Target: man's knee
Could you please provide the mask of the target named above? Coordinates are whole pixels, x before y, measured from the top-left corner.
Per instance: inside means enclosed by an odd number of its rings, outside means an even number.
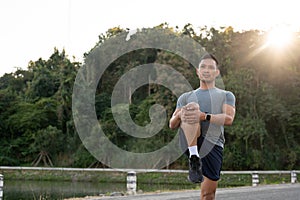
[[[194,102],[191,102],[187,104],[186,107],[188,107],[192,109],[199,109],[199,107],[200,107],[198,103]]]
[[[216,190],[208,190],[206,191],[201,191],[201,196],[202,196],[201,200],[214,200],[215,198],[215,194]]]

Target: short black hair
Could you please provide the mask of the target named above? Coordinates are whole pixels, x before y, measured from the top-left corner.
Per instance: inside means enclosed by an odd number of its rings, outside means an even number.
[[[205,54],[201,57],[201,58],[199,62],[199,64],[202,60],[207,59],[209,58],[214,60],[216,63],[218,67],[219,63],[215,55],[211,54],[212,53],[207,53]]]

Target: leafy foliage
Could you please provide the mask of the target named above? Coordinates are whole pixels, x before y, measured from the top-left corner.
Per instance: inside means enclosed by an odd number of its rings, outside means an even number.
[[[225,128],[226,145],[225,143],[223,170],[263,169],[299,169],[300,163],[300,133],[300,95],[300,57],[296,52],[300,51],[300,43],[299,36],[295,36],[293,45],[285,51],[277,52],[269,47],[264,47],[266,33],[256,30],[237,32],[231,27],[211,28],[205,27],[195,30],[191,24],[187,24],[182,30],[174,29],[165,23],[153,28],[167,30],[171,33],[192,38],[203,46],[205,50],[216,55],[220,61],[221,78],[227,90],[232,91],[236,96],[236,117],[233,126]],[[4,74],[0,79],[0,135],[2,139],[0,146],[0,165],[30,165],[41,153],[45,151],[55,166],[64,166],[87,167],[94,166],[97,161],[83,146],[76,132],[72,116],[72,94],[73,86],[78,69],[85,65],[77,62],[71,62],[64,51],[55,50],[48,60],[39,59],[29,63],[28,70],[17,69],[14,73]],[[115,85],[122,75],[139,65],[151,63],[157,63],[171,66],[184,76],[194,88],[198,87],[199,81],[196,75],[194,67],[188,62],[174,53],[158,49],[142,49],[129,52],[113,61],[104,72],[98,84],[95,96],[95,108],[98,120],[107,137],[119,147],[132,152],[148,152],[162,147],[172,140],[176,133],[168,128],[168,121],[158,134],[151,138],[143,139],[130,136],[122,131],[117,125],[113,117],[111,105],[111,96]],[[130,116],[135,123],[141,126],[147,125],[150,121],[149,111],[152,105],[159,104],[165,108],[168,120],[176,106],[176,96],[167,88],[161,85],[147,84],[133,91],[128,87],[124,87],[122,94],[130,96],[129,107]],[[84,54],[86,63],[96,61],[98,54],[93,54],[94,50],[116,35],[128,31],[119,27],[114,27],[99,36],[99,40],[91,50]],[[180,168],[186,168],[186,160],[182,158],[172,164],[167,162],[169,167]],[[171,82],[169,74],[162,74],[162,78]],[[149,72],[149,76],[156,77],[157,74]],[[112,54],[115,52],[106,52]]]

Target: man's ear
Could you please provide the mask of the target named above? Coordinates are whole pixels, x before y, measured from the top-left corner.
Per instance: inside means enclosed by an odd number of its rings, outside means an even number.
[[[216,71],[216,77],[220,75],[220,70],[218,68]]]

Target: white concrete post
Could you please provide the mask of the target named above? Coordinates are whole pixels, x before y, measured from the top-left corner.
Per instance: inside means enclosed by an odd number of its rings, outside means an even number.
[[[3,198],[3,189],[4,181],[3,176],[4,175],[0,174],[0,200],[4,199]]]
[[[258,186],[259,182],[259,176],[257,172],[253,172],[252,175],[252,186]]]
[[[294,170],[292,171],[291,172],[291,183],[293,184],[297,182],[297,174]]]
[[[127,174],[127,193],[131,195],[134,194],[136,194],[137,185],[137,181],[136,172],[134,171],[129,171]]]

